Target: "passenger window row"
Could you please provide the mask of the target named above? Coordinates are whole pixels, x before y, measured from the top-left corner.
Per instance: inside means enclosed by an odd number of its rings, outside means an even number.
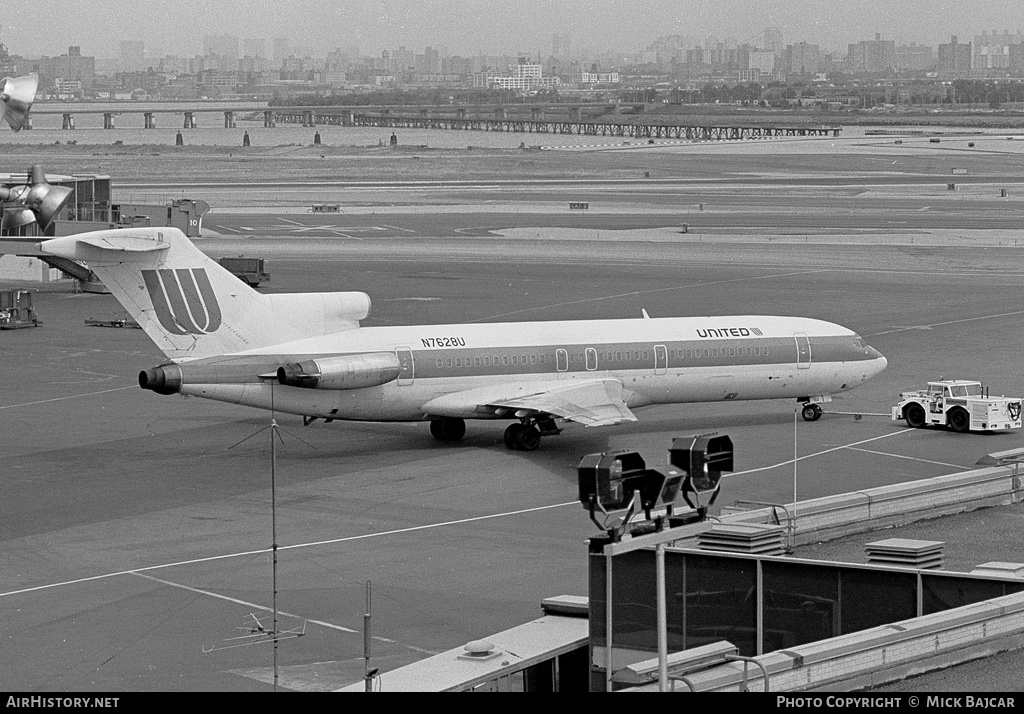
[[[524,355],[501,355],[467,358],[456,357],[436,358],[436,366],[440,369],[451,368],[520,365],[528,365],[546,364],[545,354]],[[668,351],[668,358],[681,360],[688,359],[744,356],[769,356],[769,347],[740,347],[692,349],[674,349]],[[598,360],[608,362],[641,361],[645,362],[651,360],[651,354],[648,350],[634,351],[617,351],[597,352]],[[584,354],[568,354],[568,363],[585,362]]]

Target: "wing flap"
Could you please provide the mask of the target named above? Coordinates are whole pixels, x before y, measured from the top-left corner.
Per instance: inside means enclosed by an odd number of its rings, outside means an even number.
[[[637,421],[622,398],[623,385],[618,380],[605,379],[571,383],[551,382],[488,386],[445,395],[423,404],[424,413],[440,416],[470,417],[489,412],[500,414],[500,410],[507,410],[514,416],[525,416],[535,412],[554,415],[590,426],[600,426]]]

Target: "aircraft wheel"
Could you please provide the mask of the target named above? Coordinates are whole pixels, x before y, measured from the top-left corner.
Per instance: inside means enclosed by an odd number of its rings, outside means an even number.
[[[503,440],[506,447],[511,450],[519,450],[519,432],[526,427],[519,423],[513,423],[506,428],[503,436]]]
[[[959,433],[965,433],[969,431],[970,423],[970,417],[967,411],[960,407],[955,407],[949,411],[947,418],[947,423],[952,430]]]
[[[806,404],[802,410],[802,418],[806,421],[817,421],[822,415],[822,408],[817,404]]]
[[[909,427],[920,428],[926,426],[926,414],[924,408],[916,402],[908,405],[904,411],[904,417]]]
[[[518,449],[524,451],[534,451],[539,447],[541,439],[540,433],[538,429],[532,426],[522,425],[517,434],[516,443]]]
[[[430,431],[432,436],[439,441],[446,442],[457,442],[461,440],[465,434],[466,428],[465,421],[460,418],[445,418],[430,421]]]

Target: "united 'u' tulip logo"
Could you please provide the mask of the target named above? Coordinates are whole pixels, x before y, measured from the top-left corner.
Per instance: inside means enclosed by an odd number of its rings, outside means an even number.
[[[199,335],[213,333],[221,326],[221,310],[204,267],[177,269],[143,270],[142,274],[158,320],[163,329],[169,333],[179,335],[191,334]]]

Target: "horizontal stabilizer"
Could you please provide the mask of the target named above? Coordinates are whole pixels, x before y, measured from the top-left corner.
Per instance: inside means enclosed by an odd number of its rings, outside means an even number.
[[[131,254],[147,254],[157,251],[167,251],[170,247],[170,243],[164,239],[162,233],[142,235],[134,234],[128,230],[114,230],[67,236],[41,242],[37,247],[41,252],[73,260],[115,260],[122,261],[130,258]]]

